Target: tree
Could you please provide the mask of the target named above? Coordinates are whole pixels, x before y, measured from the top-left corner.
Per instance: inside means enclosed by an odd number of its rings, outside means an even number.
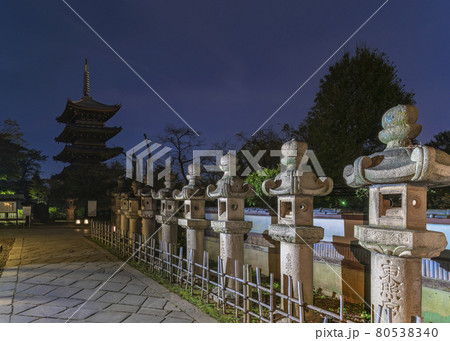
[[[255,135],[249,137],[243,132],[236,134],[237,138],[243,143],[239,151],[238,156],[242,166],[241,172],[248,166],[250,166],[246,158],[243,156],[242,151],[248,150],[252,157],[255,157],[259,151],[266,151],[261,157],[258,162],[262,168],[277,169],[280,163],[280,156],[271,156],[271,151],[280,151],[282,144],[286,142],[287,140],[285,131],[282,131],[281,134],[270,127],[259,130]],[[256,170],[251,168],[252,172]]]
[[[36,171],[31,180],[29,187],[29,196],[38,203],[47,203],[48,197],[48,191],[49,191],[48,187],[46,183],[40,176],[39,172],[37,171]]]
[[[158,137],[158,141],[164,145],[172,149],[169,153],[173,161],[172,166],[174,173],[180,173],[184,182],[188,181],[186,176],[188,164],[193,161],[193,150],[203,145],[203,140],[199,137],[190,129],[186,127],[181,127],[167,126],[164,130],[164,134]]]
[[[450,154],[450,130],[446,130],[448,131],[443,131],[433,136],[433,139],[429,141],[426,145],[430,146],[443,151],[449,154]]]
[[[402,81],[398,76],[396,67],[384,53],[364,47],[357,47],[354,54],[345,53],[339,61],[329,68],[329,72],[320,81],[320,87],[314,101],[314,105],[297,129],[285,125],[283,131],[292,137],[307,141],[310,149],[314,151],[327,176],[332,177],[336,184],[343,184],[342,172],[346,164],[351,164],[358,156],[367,155],[382,149],[384,145],[378,140],[378,133],[381,129],[381,118],[384,112],[390,108],[399,104],[414,104],[414,93],[406,91]]]
[[[37,150],[28,148],[26,142],[23,138],[23,135],[17,122],[10,119],[0,122],[0,190],[10,190],[24,193],[28,193],[27,187],[29,186],[31,178],[34,174],[40,170],[41,164],[47,157]]]

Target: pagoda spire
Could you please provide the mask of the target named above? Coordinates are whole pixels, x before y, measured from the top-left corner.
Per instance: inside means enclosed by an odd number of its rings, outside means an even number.
[[[85,60],[84,74],[83,91],[83,96],[85,97],[89,97],[90,87],[89,73],[88,62],[87,57]]]

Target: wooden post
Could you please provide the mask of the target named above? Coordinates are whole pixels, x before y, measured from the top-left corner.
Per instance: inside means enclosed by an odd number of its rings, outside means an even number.
[[[249,320],[247,304],[248,299],[247,296],[247,287],[248,283],[247,278],[246,267],[247,266],[243,265],[243,285],[242,283],[243,291],[243,322],[248,324]]]
[[[305,310],[303,292],[303,285],[301,281],[299,280],[297,283],[298,291],[299,309],[299,317],[300,323],[304,323],[305,321]]]
[[[275,294],[274,289],[274,277],[273,273],[270,273],[270,279],[269,287],[270,291],[269,295],[269,318],[271,323],[274,323],[274,309],[275,311],[274,302],[274,298]],[[300,293],[299,296],[300,298]]]
[[[262,317],[262,307],[261,302],[262,298],[260,286],[261,286],[261,276],[259,267],[257,267],[256,270],[257,289],[258,300],[259,316]],[[260,321],[261,324],[263,322],[261,318]]]

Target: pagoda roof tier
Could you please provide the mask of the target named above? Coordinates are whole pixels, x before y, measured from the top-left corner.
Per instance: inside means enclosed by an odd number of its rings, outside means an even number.
[[[118,155],[123,152],[123,148],[117,147],[112,148],[104,147],[94,147],[79,145],[66,145],[62,151],[58,155],[54,157],[55,160],[64,162],[73,163],[77,163],[81,162],[94,163],[102,162],[110,159]]]
[[[115,105],[109,105],[98,102],[94,100],[89,96],[84,96],[83,98],[77,101],[73,101],[70,99],[68,99],[64,112],[58,117],[57,116],[57,121],[63,123],[73,123],[78,121],[82,121],[103,123],[107,121],[119,110],[121,106],[117,104]]]
[[[64,129],[62,133],[55,139],[56,142],[73,143],[78,140],[87,141],[94,141],[98,143],[104,143],[113,137],[121,131],[122,127],[107,127],[95,125],[79,124],[67,124]]]

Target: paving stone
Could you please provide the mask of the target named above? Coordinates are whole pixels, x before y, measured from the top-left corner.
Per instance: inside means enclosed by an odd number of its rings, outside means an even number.
[[[71,284],[76,282],[77,280],[73,278],[68,278],[60,277],[62,278],[57,278],[49,284],[54,285],[63,286],[67,286],[71,285]]]
[[[103,285],[101,289],[107,291],[121,291],[121,289],[125,287],[126,284],[111,282],[109,281]]]
[[[72,272],[74,270],[68,269],[55,269],[46,273],[47,276],[53,276],[57,278],[61,277],[68,274]]]
[[[61,277],[62,278],[68,278],[77,280],[81,280],[84,279],[90,275],[91,275],[91,273],[87,273],[78,271],[74,271],[70,273]]]
[[[103,282],[96,280],[90,280],[84,279],[86,280],[81,280],[71,284],[72,287],[88,289],[93,289],[99,286]]]
[[[12,316],[11,317],[11,323],[28,323],[33,321],[37,318],[29,316],[14,315]]]
[[[78,310],[78,308],[69,308],[66,310],[60,313],[54,315],[53,317],[57,318],[61,318],[66,320],[70,318],[70,320],[83,320],[89,317],[98,312],[97,310],[85,309],[84,310],[84,307]]]
[[[142,285],[131,285],[127,284],[121,291],[126,293],[139,295],[140,294],[144,291],[146,287]]]
[[[0,297],[0,306],[3,306],[12,304],[13,298],[12,294],[11,296],[5,297]]]
[[[149,308],[141,308],[138,310],[138,314],[143,314],[161,316],[166,316],[169,312],[165,310]]]
[[[40,318],[35,320],[31,323],[64,323],[67,321],[63,319],[51,318]]]
[[[119,312],[107,311],[103,311],[95,314],[87,319],[86,322],[93,322],[114,323],[118,323],[123,321],[128,317],[131,315],[129,313]]]
[[[18,268],[16,266],[15,268],[11,268],[3,269],[3,272],[1,274],[1,278],[4,278],[12,276],[17,276],[18,272]]]
[[[59,298],[55,300],[50,303],[55,306],[60,306],[68,308],[76,306],[83,303],[84,302],[83,300],[67,298]]]
[[[171,311],[180,311],[180,308],[176,307],[175,305],[170,302],[166,302],[168,303],[164,306],[164,310]]]
[[[141,295],[150,296],[154,297],[163,298],[163,296],[155,290],[153,288],[147,287],[141,294]]]
[[[57,287],[56,289],[48,293],[47,296],[55,297],[66,298],[70,297],[74,295],[82,290],[81,288],[67,287]]]
[[[166,304],[168,301],[165,299],[149,297],[142,305],[143,308],[150,308],[163,309]]]
[[[107,307],[111,305],[112,304],[107,302],[91,301],[93,300],[88,301],[84,300],[81,305],[77,306],[77,308],[81,306],[82,304],[82,309],[88,309],[98,311],[104,310]]]
[[[106,292],[101,290],[99,291],[98,291],[94,289],[82,289],[81,291],[70,297],[76,299],[88,300],[86,299],[95,300],[101,297],[101,296]],[[96,294],[92,297],[90,297],[94,294]]]
[[[0,306],[0,314],[11,314],[12,310],[12,305],[3,305],[5,306]]]
[[[187,320],[189,319],[172,318],[166,318],[161,322],[164,323],[191,323],[194,321],[191,319]]]
[[[116,311],[123,312],[136,313],[140,307],[136,306],[120,304],[112,304],[105,309],[105,311]]]
[[[118,303],[130,305],[139,306],[146,300],[146,296],[142,296],[138,295],[129,294],[127,295]]]
[[[103,282],[107,280],[112,275],[109,275],[105,273],[94,273],[86,278],[86,280],[98,280]]]
[[[179,318],[184,319],[191,320],[190,316],[185,313],[186,312],[178,311],[172,311],[165,317],[170,318]]]
[[[16,287],[16,290],[14,290],[18,293],[22,292],[34,286],[35,286],[35,284],[23,283],[18,283]]]
[[[24,294],[37,295],[44,295],[57,288],[56,286],[44,285],[37,285],[35,286],[23,291],[22,293]]]
[[[38,284],[48,284],[52,281],[56,279],[56,277],[48,276],[44,275],[40,275],[28,279],[24,281],[25,283]]]
[[[5,291],[14,290],[16,285],[16,283],[14,282],[7,282],[5,283],[1,283],[0,286],[0,291]]]
[[[5,297],[12,297],[14,294],[14,290],[3,290],[5,291],[0,291],[0,298]]]
[[[41,305],[36,307],[20,313],[20,315],[32,316],[41,317],[51,317],[51,316],[60,312],[66,309],[65,307],[56,306],[48,305]]]
[[[127,295],[125,293],[117,292],[108,292],[102,296],[98,299],[96,300],[102,302],[117,303]]]
[[[163,322],[164,317],[157,316],[153,315],[145,315],[137,314],[133,314],[124,321],[124,323],[160,323],[162,320]]]
[[[116,275],[109,280],[110,282],[126,284],[131,281],[131,277],[130,276]]]
[[[40,296],[33,296],[20,294],[16,294],[14,298],[14,304],[19,303],[30,303],[38,305],[39,304],[44,304],[56,300],[56,297]]]
[[[17,282],[18,276],[13,276],[3,277],[3,275],[0,279],[0,285],[6,283]]]
[[[35,307],[37,306],[36,304],[28,303],[14,303],[13,306],[13,314],[20,314],[20,313]]]
[[[8,314],[0,314],[0,323],[9,323],[10,317],[10,315]]]

